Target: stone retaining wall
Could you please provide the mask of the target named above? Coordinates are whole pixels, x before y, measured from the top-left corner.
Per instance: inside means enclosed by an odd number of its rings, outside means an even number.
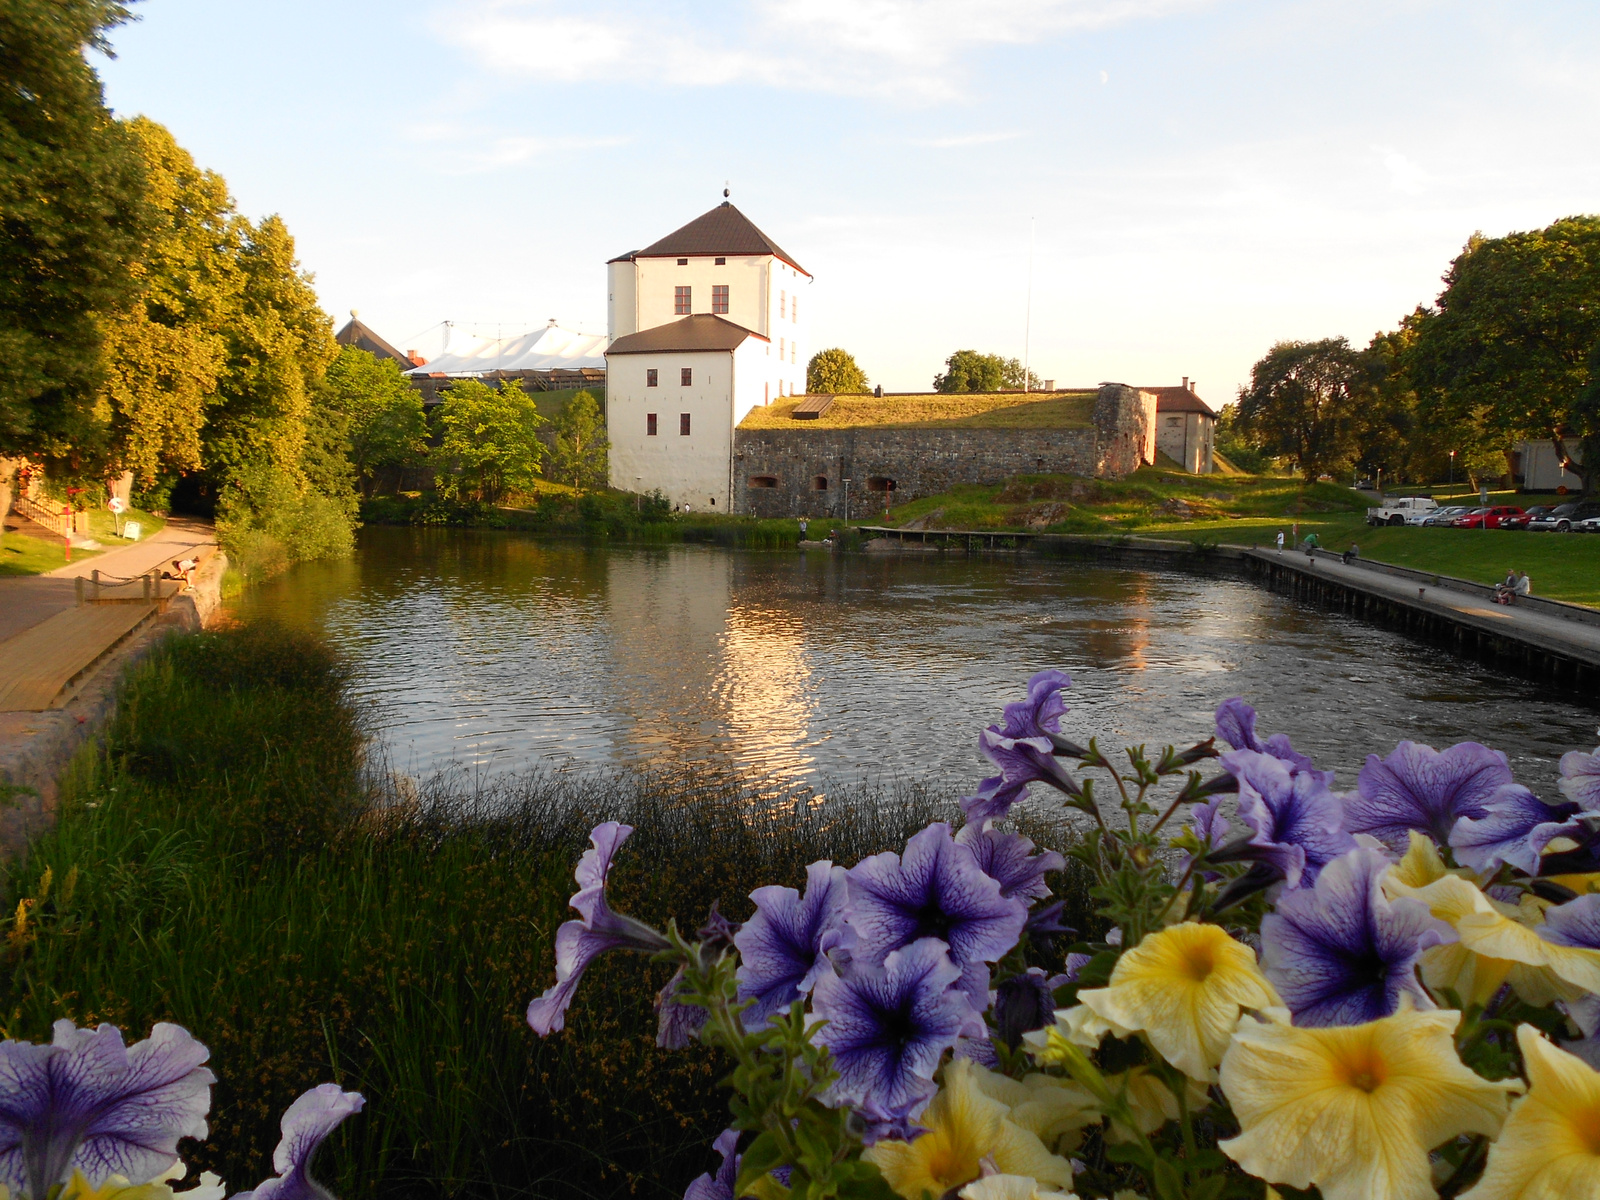
[[[1074,429],[938,428],[861,427],[834,429],[809,427],[798,421],[793,429],[736,430],[733,453],[734,511],[762,517],[844,517],[845,482],[848,478],[851,516],[865,518],[884,509],[886,495],[892,505],[944,492],[960,484],[990,484],[1018,474],[1045,473],[1120,478],[1154,458],[1155,397],[1123,384],[1105,384],[1098,390],[1091,427]]]

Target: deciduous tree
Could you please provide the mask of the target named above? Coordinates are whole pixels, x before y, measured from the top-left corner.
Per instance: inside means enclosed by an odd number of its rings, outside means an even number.
[[[420,395],[393,360],[379,358],[357,347],[345,346],[328,368],[315,404],[343,416],[349,457],[364,494],[371,495],[382,469],[405,467],[418,462],[426,452],[427,424]]]
[[[814,394],[862,394],[871,390],[868,378],[848,351],[838,348],[831,348],[817,352],[809,361],[807,369],[807,392]]]
[[[998,391],[1006,387],[1006,360],[999,355],[983,354],[973,350],[958,350],[947,359],[945,371],[935,376],[933,386],[936,391],[944,393],[977,393]]]
[[[577,393],[554,423],[551,457],[556,479],[579,488],[602,487],[607,482],[609,446],[603,417],[596,398],[585,390]]]
[[[447,496],[493,504],[510,491],[529,489],[541,472],[544,449],[537,432],[545,422],[518,380],[504,380],[498,390],[470,378],[452,384],[435,415],[443,440],[433,456],[439,489]]]
[[[101,365],[100,315],[120,311],[134,285],[127,268],[137,254],[143,209],[139,163],[126,133],[105,106],[100,81],[84,55],[91,49],[108,52],[105,33],[128,17],[124,5],[107,0],[8,0],[0,6],[0,450],[77,456],[103,449],[105,429],[93,403]]]
[[[1600,340],[1600,215],[1561,219],[1546,228],[1489,239],[1476,234],[1451,265],[1437,303],[1420,322],[1409,366],[1427,420],[1475,427],[1501,451],[1524,438],[1548,439],[1562,458],[1568,458],[1567,431],[1582,419],[1578,401],[1591,380],[1590,357]],[[1591,488],[1595,462],[1571,466]]]
[[[1356,451],[1359,422],[1355,394],[1364,381],[1361,357],[1343,337],[1311,342],[1286,341],[1276,344],[1252,369],[1251,386],[1241,389],[1238,402],[1238,426],[1266,454],[1291,461],[1308,482],[1348,465]]]

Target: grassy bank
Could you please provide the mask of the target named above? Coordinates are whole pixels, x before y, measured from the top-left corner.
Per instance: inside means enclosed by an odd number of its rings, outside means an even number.
[[[35,537],[12,531],[9,527],[0,540],[0,575],[35,575],[67,565],[63,540],[53,536]],[[132,544],[130,539],[116,536],[117,520],[114,514],[104,510],[91,510],[88,536],[102,544],[102,550],[73,549],[73,562],[87,561],[105,551]],[[130,510],[123,518],[141,524],[141,540],[165,527],[165,519],[139,510]]]
[[[141,1037],[156,1020],[178,1021],[208,1045],[218,1078],[209,1140],[185,1155],[196,1166],[217,1170],[235,1191],[267,1176],[280,1110],[304,1088],[330,1079],[366,1094],[370,1106],[331,1141],[321,1169],[339,1196],[672,1197],[713,1162],[707,1146],[725,1122],[718,1066],[702,1048],[672,1053],[655,1048],[651,998],[666,972],[636,958],[615,957],[587,978],[565,1032],[541,1043],[523,1022],[525,1003],[553,980],[553,931],[567,917],[572,868],[593,822],[616,817],[638,826],[613,875],[615,906],[653,921],[698,926],[714,900],[735,920],[749,914],[748,890],[761,883],[803,884],[804,864],[822,856],[850,864],[953,810],[952,798],[911,786],[844,791],[823,802],[711,775],[539,775],[499,786],[372,786],[362,758],[366,735],[345,691],[345,667],[320,643],[266,625],[175,639],[133,673],[103,750],[67,780],[58,826],[3,877],[2,911],[27,915],[8,922],[0,1012],[5,1037],[46,1039],[52,1019],[116,1022]],[[1089,929],[1080,896],[1066,919]]]

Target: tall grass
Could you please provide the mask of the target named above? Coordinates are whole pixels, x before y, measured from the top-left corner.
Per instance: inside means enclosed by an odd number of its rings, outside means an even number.
[[[804,864],[822,856],[849,864],[952,812],[951,797],[911,783],[816,794],[693,769],[653,773],[543,773],[487,785],[461,774],[417,786],[375,777],[364,757],[366,734],[346,693],[346,668],[323,644],[304,635],[260,625],[176,639],[133,673],[104,746],[68,779],[58,826],[0,879],[5,911],[27,915],[9,923],[0,1006],[5,1036],[43,1040],[54,1018],[121,1024],[135,1038],[160,1019],[182,1023],[210,1047],[217,1076],[209,1140],[185,1154],[238,1189],[267,1176],[279,1113],[304,1088],[330,1079],[367,1095],[370,1107],[335,1136],[320,1169],[344,1196],[676,1197],[710,1162],[707,1146],[726,1120],[719,1065],[704,1048],[657,1050],[651,1000],[666,972],[636,957],[612,956],[587,976],[564,1033],[539,1041],[522,1018],[527,1001],[553,981],[553,931],[567,917],[572,868],[594,822],[615,817],[637,826],[613,877],[614,904],[653,922],[698,926],[715,900],[735,920],[749,914],[748,891],[762,883],[803,884]],[[1073,887],[1067,920],[1088,923],[1081,888]]]

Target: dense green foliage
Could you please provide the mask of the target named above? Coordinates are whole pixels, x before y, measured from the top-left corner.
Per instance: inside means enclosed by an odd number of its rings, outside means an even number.
[[[445,498],[493,504],[512,491],[528,491],[541,473],[544,449],[537,430],[546,423],[518,380],[503,381],[496,389],[472,378],[453,383],[433,416],[442,439],[434,458],[437,486]]]
[[[105,49],[105,32],[127,18],[127,8],[111,0],[5,0],[0,5],[0,454],[28,452],[56,455],[102,451],[105,425],[95,412],[94,392],[101,373],[99,314],[120,310],[134,284],[128,266],[137,256],[144,210],[140,165],[127,129],[114,121],[104,103],[100,81],[84,56],[87,49]]]
[[[250,626],[172,640],[130,676],[104,751],[69,781],[57,826],[4,874],[0,910],[9,914],[0,987],[0,1034],[37,1040],[56,1018],[116,1022],[141,1037],[155,1020],[179,1021],[210,1047],[218,1080],[207,1142],[184,1153],[193,1169],[216,1169],[236,1192],[267,1176],[280,1111],[302,1088],[331,1079],[368,1096],[369,1108],[339,1131],[318,1168],[339,1196],[679,1197],[691,1177],[715,1164],[707,1146],[728,1119],[720,1065],[705,1049],[657,1050],[652,997],[667,971],[621,955],[589,975],[565,1032],[542,1042],[524,1024],[525,1004],[551,982],[554,929],[567,915],[573,868],[592,823],[619,818],[638,826],[610,881],[612,903],[648,921],[695,928],[715,901],[735,920],[750,913],[746,892],[759,883],[803,884],[805,863],[824,856],[846,864],[896,845],[931,818],[955,813],[954,794],[830,787],[827,802],[701,771],[655,775],[539,775],[491,787],[374,784],[360,757],[366,734],[346,687],[346,668],[318,641],[268,626]],[[1087,899],[1070,890],[1065,921],[1088,928]]]
[[[1356,406],[1362,375],[1361,358],[1342,337],[1315,342],[1279,342],[1252,368],[1251,385],[1239,394],[1237,426],[1266,454],[1286,460],[1308,481],[1347,467],[1357,447],[1358,420]]]
[[[807,392],[811,394],[860,394],[870,391],[869,380],[851,353],[841,348],[830,348],[818,352],[812,356],[807,365]]]
[[[344,437],[348,444],[348,458],[358,478],[363,496],[372,496],[382,473],[417,465],[427,452],[427,424],[420,395],[401,372],[397,363],[352,346],[345,346],[328,368],[316,402],[339,416],[344,424]]]
[[[1040,389],[1041,382],[1035,374],[1025,370],[1019,360],[992,354],[984,354],[971,350],[958,350],[947,359],[945,371],[935,376],[933,386],[936,391],[948,393],[992,392],[1008,389],[1023,389],[1025,380],[1030,391]]]
[[[595,397],[589,391],[579,391],[552,424],[553,435],[551,449],[552,474],[559,481],[580,489],[605,487],[608,477],[608,443],[605,421]]]

